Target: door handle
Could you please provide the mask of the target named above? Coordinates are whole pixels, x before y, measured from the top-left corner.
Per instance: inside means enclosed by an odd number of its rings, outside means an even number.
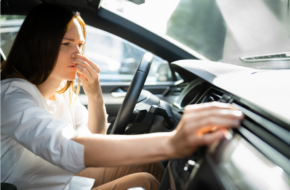
[[[111,95],[115,98],[122,98],[126,96],[126,92],[111,92]]]
[[[112,92],[111,91],[111,95],[115,98],[124,98],[125,97],[127,92],[126,92],[120,88],[118,88]]]

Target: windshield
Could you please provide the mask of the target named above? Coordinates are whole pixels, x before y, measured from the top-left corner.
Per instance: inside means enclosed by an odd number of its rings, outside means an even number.
[[[290,56],[289,52],[290,48],[290,31],[289,0],[243,0],[239,1],[225,0],[125,0],[105,0],[101,3],[103,7],[117,13],[134,22],[161,36],[168,39],[180,47],[199,58],[208,60],[228,63],[260,69],[290,69]]]

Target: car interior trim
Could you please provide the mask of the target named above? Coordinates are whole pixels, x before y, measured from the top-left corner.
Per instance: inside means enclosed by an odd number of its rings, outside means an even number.
[[[221,168],[216,165],[212,159],[213,158],[208,155],[206,155],[205,158],[206,161],[210,166],[212,170],[213,175],[214,173],[215,178],[219,183],[219,187],[216,187],[220,190],[222,189],[225,190],[239,190],[233,182],[231,178],[227,175],[226,174]]]
[[[267,157],[279,166],[289,175],[290,175],[290,160],[287,158],[282,154],[276,150],[259,138],[243,127],[240,127],[236,130],[238,130],[240,134],[244,137],[252,144],[258,149]]]
[[[272,189],[273,187],[278,189],[289,190],[288,185],[289,177],[282,168],[278,166],[269,159],[258,150],[254,147],[241,136],[239,134],[235,134],[233,138],[229,139],[224,139],[218,146],[214,152],[208,151],[208,154],[206,155],[206,159],[215,173],[217,174],[216,176],[223,184],[226,189],[231,190],[236,187],[239,189]],[[263,181],[266,183],[260,184],[257,188],[256,183],[258,181]],[[255,168],[251,167],[251,165],[255,165]],[[245,154],[248,157],[244,157]],[[228,186],[232,184],[232,187]]]
[[[290,145],[290,132],[270,121],[256,114],[241,106],[235,103],[232,104],[234,105],[240,109],[243,113],[247,115],[247,117],[248,117],[260,124],[260,126],[266,129],[280,138],[285,142]]]

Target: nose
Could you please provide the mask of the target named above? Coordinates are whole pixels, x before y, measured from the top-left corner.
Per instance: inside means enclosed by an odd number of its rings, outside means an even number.
[[[82,48],[77,47],[77,53],[82,54]]]
[[[82,48],[77,45],[74,50],[72,54],[82,54]]]

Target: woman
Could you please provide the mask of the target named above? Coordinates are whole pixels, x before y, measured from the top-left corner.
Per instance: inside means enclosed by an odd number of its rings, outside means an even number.
[[[183,157],[192,154],[199,145],[209,145],[223,138],[225,128],[238,126],[243,114],[230,105],[218,103],[189,106],[185,108],[183,116],[177,128],[172,132],[130,136],[112,135],[108,136],[104,135],[106,128],[106,114],[99,82],[99,68],[82,54],[85,42],[85,25],[80,16],[63,7],[45,4],[37,6],[28,14],[16,38],[6,62],[1,65],[1,101],[2,105],[1,120],[1,181],[14,184],[20,189],[67,189],[71,188],[82,189],[125,189],[138,186],[147,189],[158,189],[159,182],[155,177],[161,179],[163,169],[156,164],[146,164],[168,159]],[[85,92],[88,97],[88,111],[81,105],[77,97],[73,92],[74,82],[76,74],[81,81]]]

